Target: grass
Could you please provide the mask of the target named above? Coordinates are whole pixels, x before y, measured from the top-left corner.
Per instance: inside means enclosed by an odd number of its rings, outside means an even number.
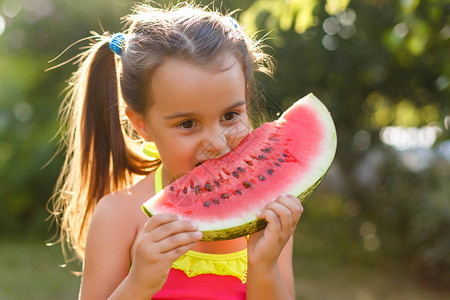
[[[450,299],[450,291],[445,291],[431,290],[420,285],[409,274],[396,269],[392,269],[385,267],[373,269],[356,265],[327,266],[327,262],[310,260],[306,262],[296,262],[295,269],[296,300],[377,300],[381,299],[386,300],[435,300]]]
[[[78,291],[80,279],[70,273],[68,269],[58,266],[64,262],[59,246],[47,247],[44,241],[27,240],[23,241],[16,241],[9,239],[0,239],[0,299],[5,300],[18,300],[27,299],[31,300],[52,299],[59,300],[76,299]]]

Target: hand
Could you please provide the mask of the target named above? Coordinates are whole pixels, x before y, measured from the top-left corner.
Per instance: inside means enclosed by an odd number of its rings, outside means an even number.
[[[271,266],[275,265],[281,252],[294,232],[303,210],[301,203],[294,195],[282,195],[275,201],[268,204],[258,216],[261,219],[265,219],[268,223],[265,229],[250,235],[248,249],[248,255],[249,263],[266,264],[267,266]]]
[[[136,284],[154,292],[159,291],[167,279],[172,263],[195,245],[202,237],[202,233],[197,230],[197,226],[187,221],[183,221],[175,215],[169,214],[160,214],[152,217],[148,220],[143,229],[138,236],[136,242],[136,248],[133,257],[133,261],[129,275]]]

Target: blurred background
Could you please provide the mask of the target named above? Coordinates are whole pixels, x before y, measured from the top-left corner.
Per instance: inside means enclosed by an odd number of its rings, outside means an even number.
[[[294,101],[310,92],[315,93],[329,108],[336,124],[338,135],[337,156],[323,183],[305,204],[305,212],[296,231],[294,261],[297,299],[450,299],[450,1],[446,0],[277,0],[237,1],[214,2],[216,7],[237,11],[236,16],[244,27],[258,38],[264,38],[266,50],[278,62],[274,78],[260,77],[260,88],[265,96],[269,119],[274,119]],[[59,246],[46,246],[57,230],[48,219],[47,205],[63,159],[63,154],[55,155],[58,145],[58,111],[66,82],[77,67],[69,63],[48,72],[44,70],[70,59],[88,45],[88,41],[78,43],[53,62],[48,63],[71,44],[89,35],[91,30],[117,32],[121,30],[121,17],[129,12],[133,1],[105,0],[0,0],[0,299],[76,299],[80,279],[70,273],[80,270],[80,263],[70,263],[63,269],[64,260]]]

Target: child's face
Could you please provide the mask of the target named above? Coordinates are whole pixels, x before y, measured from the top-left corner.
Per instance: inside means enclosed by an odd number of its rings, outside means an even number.
[[[232,55],[224,56],[207,66],[200,66],[177,59],[168,60],[155,71],[151,84],[151,96],[152,104],[146,115],[146,130],[150,139],[155,142],[164,165],[167,179],[171,180],[190,171],[199,163],[211,158],[219,157],[235,148],[239,143],[250,131],[245,99],[246,91],[246,84],[242,66]]]

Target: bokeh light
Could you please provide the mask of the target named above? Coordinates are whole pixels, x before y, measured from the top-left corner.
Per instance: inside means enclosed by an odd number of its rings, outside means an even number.
[[[388,126],[383,128],[380,132],[380,137],[382,142],[387,145],[391,146],[397,150],[406,150],[416,148],[431,148],[434,144],[438,136],[441,132],[440,128],[436,126],[426,126],[421,128],[411,127],[407,128],[403,127]]]
[[[0,36],[2,35],[5,29],[6,25],[5,19],[0,15]]]
[[[17,16],[20,12],[22,8],[22,7],[21,3],[17,0],[5,0],[2,5],[2,8],[4,15],[10,18],[13,18]]]

